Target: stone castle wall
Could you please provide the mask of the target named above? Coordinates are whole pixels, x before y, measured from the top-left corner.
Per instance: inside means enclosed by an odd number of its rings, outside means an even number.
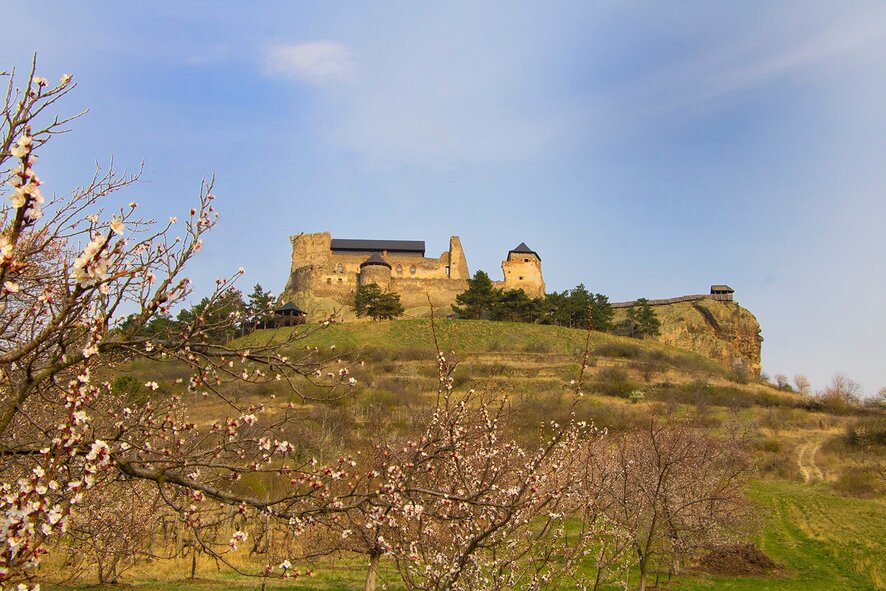
[[[468,288],[467,280],[470,276],[465,255],[458,236],[450,237],[450,249],[436,258],[424,257],[413,254],[382,251],[378,254],[392,267],[373,265],[363,267],[361,280],[361,264],[375,252],[334,252],[331,248],[332,234],[323,232],[291,236],[292,256],[290,275],[280,300],[306,302],[305,294],[310,294],[312,300],[320,299],[332,301],[343,307],[352,306],[356,290],[359,284],[376,283],[383,289],[398,293],[405,308],[424,308],[432,305],[443,314],[449,313],[457,295]],[[310,315],[313,310],[305,309]]]

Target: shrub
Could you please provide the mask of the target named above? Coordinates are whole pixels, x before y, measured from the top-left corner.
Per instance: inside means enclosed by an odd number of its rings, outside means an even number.
[[[553,347],[550,343],[542,342],[535,342],[529,343],[524,347],[525,352],[538,353],[549,353],[553,351]]]
[[[761,475],[772,478],[790,480],[799,480],[801,477],[796,463],[790,456],[783,454],[768,454],[758,465],[758,469]]]
[[[596,379],[593,384],[593,388],[597,391],[610,396],[614,396],[622,398],[628,398],[633,390],[638,390],[638,384],[630,380],[626,371],[622,369],[613,367],[603,369],[597,374]]]
[[[834,485],[835,489],[844,494],[851,496],[863,498],[870,498],[876,496],[879,491],[879,481],[877,476],[872,469],[856,467],[851,467],[840,474]]]
[[[646,397],[644,392],[640,390],[633,390],[629,395],[628,399],[629,399],[630,403],[635,404],[643,401]]]
[[[877,416],[875,417],[868,417],[847,423],[845,428],[844,439],[848,445],[856,447],[862,447],[870,445],[886,445],[886,416]]]
[[[112,381],[112,391],[124,397],[128,403],[142,406],[148,400],[148,390],[139,379],[131,375],[126,374],[119,376]]]
[[[591,351],[592,355],[615,358],[634,359],[638,359],[642,356],[642,351],[641,347],[634,343],[629,343],[617,341],[603,343],[597,346]]]

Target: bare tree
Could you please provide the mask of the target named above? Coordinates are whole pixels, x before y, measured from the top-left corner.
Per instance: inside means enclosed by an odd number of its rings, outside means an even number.
[[[804,395],[808,395],[811,394],[811,384],[807,377],[803,374],[796,374],[794,377],[794,384],[798,392]]]
[[[725,437],[719,438],[679,421],[660,422],[652,419],[648,426],[641,431],[618,437],[612,450],[615,473],[614,485],[609,489],[611,495],[610,516],[629,536],[640,572],[639,589],[646,590],[650,568],[656,560],[665,560],[670,573],[678,567],[680,559],[703,544],[720,541],[747,519],[747,503],[743,493],[750,471],[746,453],[746,435],[738,428],[730,429]]]
[[[774,377],[776,386],[781,390],[790,390],[790,382],[788,378],[785,374],[777,373]]]

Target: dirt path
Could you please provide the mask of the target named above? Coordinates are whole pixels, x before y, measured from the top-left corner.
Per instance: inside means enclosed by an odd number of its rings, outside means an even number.
[[[822,443],[822,438],[804,442],[798,448],[798,467],[803,476],[805,482],[807,483],[813,480],[824,480],[824,474],[820,467],[815,463],[815,456],[821,447]]]

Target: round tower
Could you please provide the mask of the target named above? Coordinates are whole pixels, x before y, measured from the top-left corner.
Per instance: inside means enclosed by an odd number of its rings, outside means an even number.
[[[366,260],[360,264],[360,270],[358,280],[360,285],[377,284],[383,291],[390,289],[391,277],[391,265],[381,257],[380,253],[374,253]]]

